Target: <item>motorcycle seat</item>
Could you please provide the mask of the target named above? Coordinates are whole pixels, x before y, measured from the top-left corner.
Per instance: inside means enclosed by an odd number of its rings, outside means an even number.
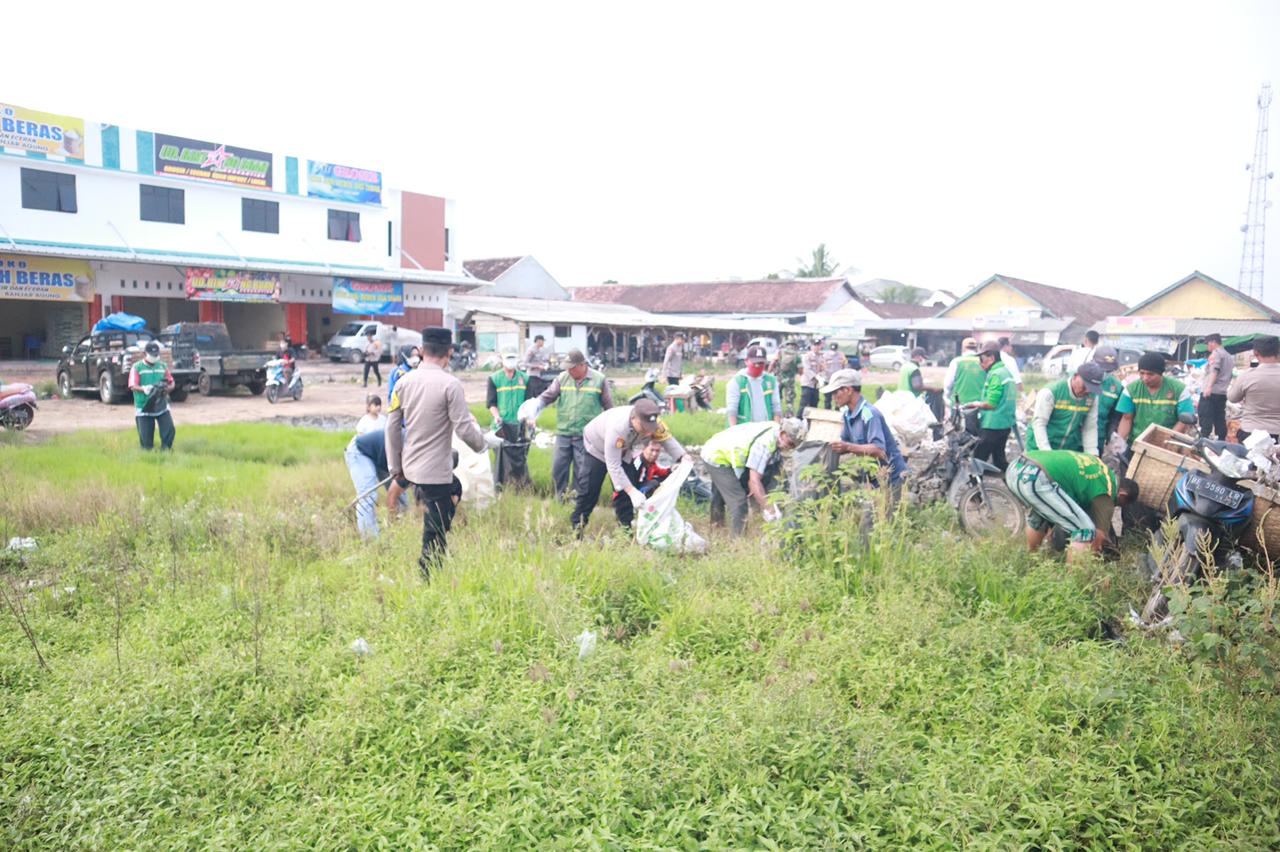
[[[1204,445],[1219,454],[1226,452],[1241,458],[1247,457],[1247,450],[1243,445],[1224,441],[1206,440]]]

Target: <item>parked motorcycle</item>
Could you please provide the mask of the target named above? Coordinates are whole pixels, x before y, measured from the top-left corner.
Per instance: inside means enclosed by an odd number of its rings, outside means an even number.
[[[1163,529],[1155,533],[1156,551],[1168,554],[1162,566],[1149,553],[1144,557],[1156,585],[1141,614],[1142,622],[1148,626],[1159,624],[1168,614],[1168,602],[1162,590],[1169,585],[1196,582],[1200,577],[1201,557],[1211,558],[1215,565],[1230,568],[1244,567],[1239,543],[1252,515],[1255,499],[1253,491],[1240,481],[1256,474],[1255,469],[1243,445],[1203,439],[1182,442],[1193,448],[1208,465],[1211,472],[1188,471],[1180,477],[1169,500],[1168,513],[1177,523],[1179,541],[1174,548],[1168,548]]]
[[[911,488],[921,503],[944,498],[957,512],[961,527],[968,532],[976,535],[1001,527],[1012,535],[1021,531],[1025,523],[1025,507],[1013,495],[999,478],[1000,470],[993,465],[973,457],[980,438],[964,428],[963,414],[958,403],[952,409],[944,445],[936,449],[912,480]]]
[[[38,407],[36,394],[33,385],[22,383],[14,383],[0,388],[0,423],[0,427],[15,431],[21,431],[27,428],[34,419],[35,411]]]
[[[303,391],[303,382],[297,364],[293,364],[291,375],[285,376],[287,361],[278,358],[270,361],[265,365],[268,375],[265,393],[269,403],[274,404],[282,397],[291,397],[296,401],[301,399]]]
[[[658,369],[650,368],[646,373],[645,382],[641,390],[629,398],[628,402],[633,405],[642,399],[648,399],[658,405],[660,410],[665,409],[666,403],[663,394],[656,390],[656,384],[659,378]]]
[[[450,371],[457,372],[470,369],[475,366],[477,356],[475,351],[469,342],[463,341],[459,347],[455,348],[454,352],[450,360]]]

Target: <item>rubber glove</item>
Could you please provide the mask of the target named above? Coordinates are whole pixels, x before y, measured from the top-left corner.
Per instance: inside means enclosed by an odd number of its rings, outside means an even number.
[[[638,509],[642,508],[646,501],[645,497],[638,489],[634,489],[628,492],[634,508]]]
[[[493,432],[487,432],[483,434],[486,446],[491,449],[501,449],[504,443],[503,439]]]

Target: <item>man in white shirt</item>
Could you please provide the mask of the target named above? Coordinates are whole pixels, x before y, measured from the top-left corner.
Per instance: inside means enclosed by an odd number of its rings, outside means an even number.
[[[1009,337],[1001,337],[997,340],[1000,346],[1000,357],[1001,361],[1013,377],[1019,395],[1023,389],[1023,379],[1018,365],[1016,356]]]
[[[1076,370],[1084,363],[1093,359],[1094,351],[1100,339],[1098,332],[1090,330],[1085,333],[1082,346],[1078,347],[1072,351],[1067,363],[1066,376],[1075,375]]]

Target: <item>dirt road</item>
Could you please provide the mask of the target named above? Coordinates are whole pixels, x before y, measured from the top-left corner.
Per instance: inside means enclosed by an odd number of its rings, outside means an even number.
[[[278,417],[297,418],[357,418],[363,413],[366,394],[377,393],[386,404],[386,386],[363,388],[360,382],[362,366],[310,360],[300,362],[305,388],[303,399],[297,402],[288,400],[272,405],[262,396],[252,396],[245,389],[205,397],[192,393],[184,402],[171,404],[176,424],[209,424],[270,420]],[[85,429],[128,429],[134,426],[132,404],[103,405],[95,396],[82,395],[72,399],[52,399],[40,401],[36,418],[29,431],[36,436],[70,432]],[[5,382],[26,382],[38,385],[52,381],[55,361],[7,361],[0,365],[0,378]],[[484,401],[487,374],[476,370],[460,374],[469,403]],[[867,381],[894,382],[897,378],[881,371],[867,371]],[[926,368],[926,379],[940,382],[944,371],[939,368]],[[642,380],[629,374],[618,380],[625,385],[639,385]],[[732,374],[726,371],[716,379],[720,384]],[[390,365],[383,364],[383,378],[390,372]]]

